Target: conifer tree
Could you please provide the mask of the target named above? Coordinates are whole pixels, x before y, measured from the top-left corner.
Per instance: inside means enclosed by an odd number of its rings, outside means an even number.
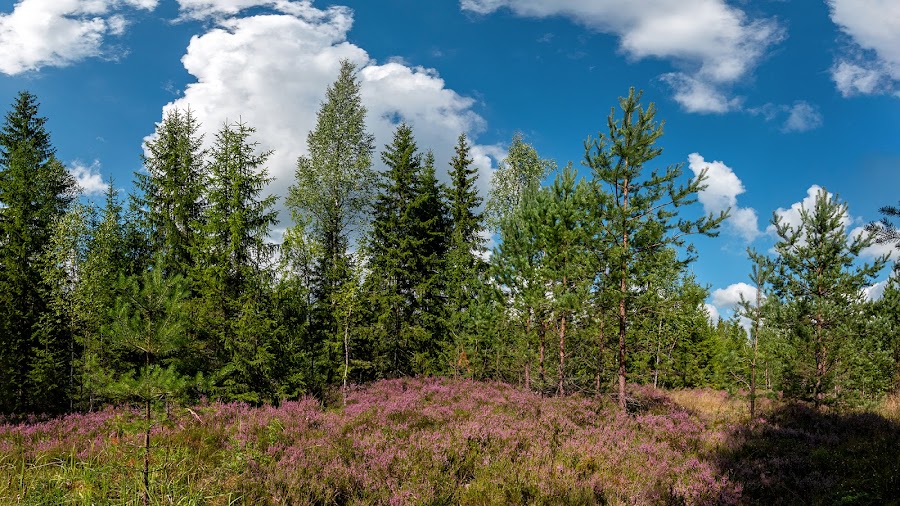
[[[105,330],[110,341],[120,352],[137,353],[139,360],[105,389],[110,396],[136,402],[142,408],[144,417],[143,472],[143,505],[149,503],[152,452],[151,433],[154,422],[154,408],[163,400],[174,400],[185,391],[190,380],[178,372],[170,360],[186,342],[186,319],[185,302],[188,294],[186,284],[180,275],[167,278],[163,276],[162,269],[152,268],[137,276],[120,278],[118,289],[119,293],[111,322]]]
[[[42,409],[42,399],[32,394],[28,378],[40,373],[32,370],[37,337],[34,333],[37,324],[47,309],[46,291],[42,287],[40,258],[50,241],[52,225],[65,211],[74,198],[76,186],[74,180],[56,158],[46,127],[46,118],[38,116],[38,103],[35,95],[22,91],[17,97],[0,128],[0,386],[0,413],[20,413],[28,409]]]
[[[204,218],[202,247],[193,256],[198,259],[202,272],[196,275],[204,309],[206,331],[212,333],[217,378],[225,398],[256,402],[272,397],[275,391],[271,379],[274,357],[272,353],[273,316],[270,312],[268,266],[276,247],[267,240],[271,227],[276,223],[275,196],[261,196],[270,180],[264,165],[271,152],[257,153],[257,143],[250,140],[255,129],[239,122],[224,125],[218,133],[210,152],[208,205]]]
[[[448,329],[453,335],[455,360],[457,370],[467,359],[465,349],[469,336],[468,326],[474,322],[468,310],[474,301],[480,296],[480,276],[484,266],[481,257],[485,250],[482,234],[484,230],[482,214],[478,210],[482,202],[476,186],[477,176],[477,168],[473,167],[469,144],[465,134],[460,134],[455,149],[455,153],[450,162],[451,168],[450,173],[451,183],[447,199],[451,222],[447,258],[447,284],[448,310],[450,314]]]
[[[324,358],[319,367],[324,372],[326,384],[332,382],[340,364],[337,355],[341,341],[336,295],[341,285],[348,277],[348,248],[353,235],[362,233],[366,224],[374,189],[375,174],[371,167],[374,137],[365,131],[366,110],[361,101],[360,85],[355,75],[355,65],[344,59],[337,79],[327,90],[325,99],[318,113],[316,126],[309,134],[307,140],[309,154],[298,158],[295,184],[290,187],[287,202],[289,208],[307,222],[321,249],[316,271],[315,296],[317,306],[315,329],[316,346],[320,348],[316,355]]]
[[[123,357],[114,352],[103,329],[111,323],[111,316],[116,300],[116,292],[110,288],[115,286],[121,276],[134,274],[138,270],[130,265],[123,219],[123,210],[114,181],[109,180],[104,207],[100,212],[99,219],[92,227],[85,255],[84,266],[78,289],[75,294],[77,319],[80,331],[77,337],[81,355],[78,362],[77,373],[80,377],[77,398],[82,409],[93,410],[102,398],[102,387],[108,382],[107,375],[123,372]]]
[[[774,268],[768,258],[748,248],[748,255],[751,261],[751,271],[750,278],[756,288],[756,295],[753,301],[745,300],[742,295],[739,305],[740,313],[751,321],[750,334],[750,342],[751,350],[749,378],[750,396],[750,415],[753,419],[756,414],[757,382],[757,363],[759,355],[759,342],[764,323],[764,291],[768,285]]]
[[[176,109],[167,113],[156,129],[153,137],[145,143],[142,158],[145,172],[135,172],[135,184],[141,193],[135,197],[135,207],[138,211],[142,227],[154,256],[159,255],[157,268],[162,268],[166,275],[180,275],[186,279],[195,262],[193,255],[196,251],[204,205],[203,196],[207,181],[204,164],[205,153],[202,147],[203,137],[199,132],[200,125],[193,111]]]
[[[374,201],[371,232],[367,245],[370,255],[369,264],[370,274],[368,278],[375,322],[378,375],[386,376],[412,374],[411,362],[421,330],[412,320],[415,303],[416,274],[415,269],[416,257],[424,242],[418,237],[413,207],[417,197],[417,180],[421,170],[422,158],[418,152],[411,128],[404,123],[396,128],[393,140],[382,153],[382,159],[388,169],[381,176],[378,184],[379,192]]]
[[[415,361],[417,373],[439,373],[446,370],[447,337],[446,332],[446,275],[448,240],[450,225],[445,197],[446,189],[436,178],[433,153],[429,151],[425,155],[422,168],[416,180],[415,198],[411,204],[410,213],[412,220],[411,234],[416,246],[411,267],[414,273],[413,290],[415,297],[413,318],[424,331],[424,340],[417,345]]]
[[[685,236],[691,234],[716,235],[715,229],[728,215],[724,213],[717,217],[709,216],[694,220],[678,219],[675,209],[696,202],[695,194],[704,188],[705,172],[683,187],[676,183],[682,172],[681,165],[669,166],[662,172],[654,170],[648,177],[643,170],[663,151],[655,145],[662,133],[662,126],[655,119],[655,106],[651,103],[645,110],[640,104],[641,94],[631,89],[627,97],[620,98],[621,118],[617,118],[613,107],[608,118],[609,134],[601,134],[595,139],[589,138],[585,143],[586,152],[584,164],[591,169],[596,189],[596,209],[603,222],[596,249],[604,252],[608,262],[608,284],[616,295],[618,310],[618,392],[620,408],[626,409],[627,350],[626,345],[630,314],[636,293],[632,288],[640,284],[638,277],[640,264],[652,260],[653,253],[663,248],[683,245]]]
[[[866,337],[861,333],[859,322],[863,307],[863,288],[867,287],[887,262],[887,257],[878,258],[872,263],[856,264],[861,251],[874,243],[873,233],[864,233],[849,239],[844,224],[847,214],[847,206],[821,188],[811,210],[801,206],[799,224],[789,223],[776,214],[772,221],[779,239],[775,246],[775,274],[771,280],[773,296],[778,298],[781,310],[777,316],[779,327],[788,336],[789,354],[787,358],[789,392],[814,402],[817,407],[836,399],[833,394],[842,369],[850,365],[857,350],[865,348]]]

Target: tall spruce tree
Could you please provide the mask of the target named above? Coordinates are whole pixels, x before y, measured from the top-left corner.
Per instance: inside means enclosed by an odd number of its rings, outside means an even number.
[[[342,339],[339,330],[339,310],[336,297],[342,284],[349,277],[348,250],[351,240],[358,237],[366,225],[375,184],[375,173],[371,167],[375,138],[365,130],[366,110],[361,101],[360,84],[355,76],[356,66],[345,59],[341,64],[338,78],[327,90],[325,99],[318,113],[316,126],[309,134],[307,140],[309,154],[298,159],[295,184],[290,187],[287,202],[289,208],[307,222],[321,247],[316,273],[315,290],[316,307],[313,334],[319,351],[313,354],[319,357],[319,367],[326,383],[332,383],[340,365],[337,355]]]
[[[267,241],[271,227],[277,222],[274,196],[262,196],[267,184],[271,182],[264,165],[271,152],[257,153],[257,143],[250,140],[255,130],[243,123],[224,124],[217,134],[210,152],[209,185],[206,197],[208,204],[204,217],[202,248],[194,254],[202,271],[194,276],[199,282],[207,332],[211,332],[219,393],[223,398],[257,402],[272,398],[277,390],[272,381],[273,361],[273,316],[270,311],[271,281],[267,271],[276,246]]]
[[[460,134],[455,149],[455,153],[450,162],[451,169],[449,174],[451,181],[447,199],[451,221],[447,259],[447,285],[448,307],[450,315],[448,327],[453,336],[456,370],[467,369],[468,358],[465,350],[470,337],[470,327],[474,320],[469,310],[472,304],[480,295],[480,275],[484,269],[482,257],[485,250],[482,234],[484,230],[483,217],[479,211],[482,201],[476,186],[478,173],[477,168],[472,166],[473,160],[470,156],[470,146],[465,134]]]
[[[662,134],[662,125],[655,120],[655,106],[651,103],[645,110],[640,104],[641,95],[632,88],[627,97],[620,98],[621,117],[617,118],[613,107],[608,118],[609,132],[587,140],[584,164],[591,169],[596,189],[596,209],[603,222],[596,249],[604,252],[608,260],[608,284],[616,295],[618,310],[618,392],[620,408],[626,409],[627,350],[626,346],[630,315],[636,294],[633,288],[640,285],[641,264],[652,262],[654,254],[662,248],[683,246],[685,236],[691,234],[717,235],[715,231],[728,214],[724,212],[718,217],[708,216],[695,220],[678,219],[675,209],[696,202],[695,194],[704,188],[705,172],[684,186],[676,183],[682,172],[681,165],[669,166],[662,172],[655,170],[648,176],[643,173],[646,166],[661,154],[662,150],[655,144]]]
[[[205,155],[199,121],[190,109],[184,110],[175,109],[167,113],[157,128],[152,138],[145,143],[142,158],[145,172],[135,172],[135,184],[140,193],[136,197],[135,208],[139,211],[140,222],[154,256],[159,256],[157,268],[163,269],[165,275],[180,275],[187,278],[195,262],[193,256],[196,251],[204,205],[203,196],[207,181],[204,162]]]
[[[418,343],[415,356],[416,372],[423,374],[441,373],[447,370],[447,343],[446,321],[447,317],[446,276],[448,238],[450,227],[447,205],[444,199],[446,188],[437,180],[433,155],[430,151],[425,154],[421,171],[416,180],[415,198],[411,204],[410,213],[412,220],[411,234],[415,239],[416,248],[412,264],[415,300],[413,318],[424,331],[424,340]]]
[[[76,187],[75,181],[56,158],[46,127],[46,118],[37,115],[39,105],[35,96],[23,91],[18,95],[0,128],[0,385],[0,413],[19,413],[31,409],[44,409],[43,400],[32,393],[29,378],[36,379],[33,369],[37,337],[35,333],[36,325],[47,310],[47,292],[43,289],[40,258],[50,241],[52,225],[65,211],[74,198]]]
[[[857,260],[863,249],[874,244],[874,234],[864,233],[850,239],[844,224],[848,207],[824,189],[820,189],[811,210],[801,206],[799,223],[791,224],[775,214],[772,221],[778,237],[775,247],[775,274],[771,280],[773,296],[779,300],[778,325],[788,338],[787,383],[789,393],[814,402],[817,407],[838,399],[837,393],[849,386],[840,384],[841,376],[852,376],[863,371],[845,371],[854,361],[854,355],[869,347],[860,323],[864,302],[863,289],[869,285],[887,262],[887,257],[881,257],[870,263],[858,264]]]
[[[423,330],[411,319],[416,305],[415,289],[417,282],[415,269],[416,257],[424,242],[418,237],[413,206],[417,198],[417,180],[422,167],[422,157],[418,152],[411,128],[403,123],[397,127],[392,141],[381,154],[387,170],[381,175],[378,185],[380,191],[374,200],[371,232],[367,243],[370,274],[367,278],[375,322],[376,368],[377,374],[390,377],[412,373],[411,363]]]

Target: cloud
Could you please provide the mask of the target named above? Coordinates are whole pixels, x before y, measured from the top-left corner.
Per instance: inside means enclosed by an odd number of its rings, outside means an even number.
[[[717,308],[709,303],[705,303],[704,306],[709,316],[710,322],[714,324],[718,322],[721,317],[719,312]]]
[[[823,122],[823,118],[819,108],[805,101],[799,100],[790,105],[783,104],[779,105],[768,103],[760,107],[748,108],[746,111],[752,115],[757,116],[761,116],[768,122],[777,120],[782,123],[781,131],[785,133],[802,132],[813,130],[821,126]]]
[[[95,159],[91,165],[85,165],[79,161],[72,162],[71,166],[68,169],[69,173],[73,176],[84,195],[89,196],[101,195],[108,190],[108,184],[105,183],[100,172],[100,162]]]
[[[129,23],[125,15],[136,9],[151,10],[156,8],[158,0],[20,0],[13,8],[11,13],[0,14],[0,72],[10,75],[15,75],[49,66],[65,66],[89,57],[95,57],[104,55],[104,42],[108,36],[121,36]]]
[[[760,234],[758,226],[758,219],[756,211],[751,208],[742,208],[737,205],[737,196],[745,192],[743,184],[730,167],[720,161],[708,162],[698,153],[692,153],[689,157],[689,167],[696,177],[705,169],[707,170],[706,188],[699,193],[698,198],[704,208],[704,212],[717,214],[730,208],[731,214],[726,223],[731,230],[748,242],[752,241]]]
[[[179,0],[183,9],[190,8],[193,16],[203,12],[211,13],[214,24],[208,31],[192,38],[182,61],[185,68],[196,80],[188,85],[181,96],[164,106],[163,112],[190,107],[201,121],[207,143],[225,121],[241,120],[258,129],[254,139],[260,142],[260,149],[274,149],[266,167],[275,179],[269,191],[283,197],[293,182],[297,156],[307,154],[306,140],[308,132],[315,126],[317,112],[325,96],[326,87],[336,79],[342,58],[358,64],[363,102],[367,109],[367,129],[375,135],[378,152],[391,141],[397,121],[404,120],[412,125],[420,150],[434,149],[439,177],[448,182],[447,169],[458,134],[466,132],[474,144],[472,152],[482,191],[488,188],[493,164],[499,152],[496,147],[476,144],[476,137],[485,127],[485,121],[473,109],[475,101],[450,89],[435,70],[410,66],[394,60],[380,65],[372,60],[364,49],[347,41],[347,35],[353,24],[353,11],[340,5],[317,10],[308,2],[254,2],[268,7],[265,12],[243,17],[220,17],[252,2]]]
[[[823,119],[821,114],[817,108],[804,101],[799,101],[790,107],[788,117],[783,126],[782,130],[785,132],[805,132],[817,128],[822,125]]]
[[[849,37],[852,42],[843,55],[837,58],[831,69],[832,78],[842,95],[849,96],[860,94],[896,93],[900,82],[900,4],[894,0],[827,0],[829,7],[832,21]]]
[[[863,289],[863,294],[865,299],[869,301],[876,301],[880,300],[883,296],[884,291],[890,280],[886,279]]]
[[[597,31],[618,36],[621,51],[633,59],[657,58],[671,61],[676,70],[660,77],[674,89],[676,99],[687,111],[702,113],[722,113],[739,108],[741,99],[728,97],[732,85],[742,82],[760,62],[769,47],[784,39],[784,30],[772,19],[752,19],[742,10],[721,0],[648,0],[641,2],[623,2],[619,0],[560,0],[552,2],[544,0],[461,0],[461,9],[480,14],[490,14],[504,7],[519,16],[538,18],[564,16]]]
[[[711,296],[712,300],[712,304],[721,309],[727,309],[734,310],[740,302],[742,297],[748,301],[755,301],[757,288],[744,282],[740,282],[730,285],[723,289],[718,289],[713,292]]]

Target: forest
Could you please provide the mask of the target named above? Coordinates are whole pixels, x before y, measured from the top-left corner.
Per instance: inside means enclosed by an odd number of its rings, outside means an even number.
[[[193,419],[173,408],[218,404],[270,428],[274,410],[314,410],[308,403],[352,408],[370,387],[388,404],[411,390],[426,392],[436,405],[450,405],[449,384],[476,392],[488,403],[515,398],[557,417],[594,410],[579,403],[599,398],[614,423],[636,424],[633,416],[673,416],[658,391],[722,391],[753,419],[776,403],[789,402],[807,416],[837,417],[874,410],[895,395],[900,385],[900,288],[894,275],[878,301],[864,293],[890,265],[888,256],[864,263],[859,254],[869,245],[900,240],[891,220],[900,216],[900,208],[883,207],[884,220],[852,238],[844,223],[848,205],[823,189],[796,227],[773,218],[777,239],[772,251],[747,251],[754,267],[744,275],[757,290],[755,300],[743,300],[733,319],[712,321],[704,305],[709,289],[694,278],[692,236],[715,236],[728,213],[696,217],[693,207],[705,177],[685,178],[680,165],[657,167],[663,139],[662,121],[634,88],[614,103],[602,133],[586,137],[580,168],[544,159],[520,134],[513,137],[483,200],[466,135],[460,135],[449,167],[438,167],[428,147],[417,145],[412,125],[398,123],[392,141],[379,149],[365,127],[366,111],[353,65],[344,61],[338,79],[329,86],[284,203],[291,222],[278,223],[279,202],[268,193],[267,152],[260,149],[252,124],[224,123],[213,140],[200,137],[198,117],[189,109],[169,111],[143,147],[131,194],[123,195],[113,180],[101,205],[87,201],[56,154],[36,96],[22,91],[9,107],[0,130],[0,417],[0,455],[21,423],[66,415],[87,424],[107,422],[114,406],[134,406],[144,449],[143,488],[145,504],[151,491],[150,431],[173,430],[164,420]],[[733,502],[741,490],[714,478],[702,492],[670,484],[635,496],[620,491],[598,502],[663,502],[672,496],[688,503]],[[400,502],[466,502],[456,488],[426,501],[391,490],[384,496],[332,496],[338,487],[287,501],[301,503],[378,502],[401,496]],[[495,499],[516,502],[592,502],[584,497],[552,495],[575,485],[555,474],[549,489]],[[684,483],[702,483],[686,456],[658,457],[681,462]],[[486,416],[520,408],[504,404]],[[277,227],[285,228],[280,244],[272,239]],[[192,417],[208,416],[196,406]],[[386,170],[374,170],[378,156]]]

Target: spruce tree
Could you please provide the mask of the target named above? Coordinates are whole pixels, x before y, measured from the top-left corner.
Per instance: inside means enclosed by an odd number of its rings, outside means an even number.
[[[412,262],[414,303],[413,318],[424,331],[424,338],[416,346],[415,371],[422,374],[434,374],[446,371],[447,334],[446,329],[447,310],[446,277],[448,238],[450,226],[447,205],[444,199],[446,189],[436,178],[433,155],[430,151],[425,154],[422,168],[416,180],[415,197],[410,208],[412,242],[415,246]]]
[[[65,211],[74,198],[76,187],[74,180],[56,158],[46,127],[46,118],[38,115],[38,103],[35,95],[22,91],[17,97],[0,128],[0,385],[0,413],[19,413],[31,409],[43,409],[42,398],[35,396],[29,383],[29,374],[33,380],[42,373],[33,369],[35,348],[38,344],[35,328],[47,309],[48,303],[41,275],[41,257],[50,241],[52,225]]]
[[[683,246],[685,235],[698,233],[713,236],[717,227],[728,215],[724,213],[717,217],[709,216],[695,220],[677,219],[677,208],[696,202],[695,194],[703,189],[704,173],[685,185],[678,185],[677,181],[682,173],[681,165],[669,166],[662,172],[655,170],[647,177],[643,169],[663,152],[656,144],[662,133],[662,125],[655,120],[655,106],[651,103],[645,110],[640,104],[641,94],[631,89],[627,97],[620,98],[621,117],[617,118],[613,107],[608,118],[609,133],[587,139],[584,164],[591,169],[596,193],[596,211],[604,222],[595,249],[603,252],[608,261],[603,274],[609,277],[606,284],[616,296],[618,309],[618,392],[620,408],[626,409],[627,339],[629,319],[636,294],[634,287],[640,285],[641,264],[652,261],[654,253],[663,248]]]
[[[167,113],[157,128],[152,138],[145,143],[142,158],[145,172],[135,172],[135,184],[140,193],[135,198],[135,208],[139,211],[140,222],[154,256],[159,255],[157,268],[162,268],[166,275],[180,275],[186,278],[195,262],[193,256],[196,251],[204,205],[203,195],[207,182],[204,163],[203,136],[199,133],[200,123],[190,109],[184,110],[176,109]]]
[[[367,243],[370,273],[367,277],[375,322],[378,375],[393,376],[410,374],[412,359],[421,330],[411,321],[416,299],[414,290],[416,283],[415,260],[422,242],[417,235],[413,205],[417,198],[417,179],[421,170],[422,158],[418,152],[411,128],[403,123],[396,128],[393,140],[382,153],[382,160],[387,168],[378,181],[379,192],[373,205],[371,234]]]
[[[208,203],[204,218],[202,246],[193,256],[199,260],[200,273],[194,274],[204,309],[205,331],[212,333],[216,380],[223,398],[257,402],[272,398],[276,389],[271,380],[273,364],[273,316],[270,312],[270,281],[267,270],[276,246],[268,242],[269,229],[276,223],[275,196],[262,196],[267,184],[271,182],[264,165],[271,152],[257,153],[257,143],[251,141],[254,128],[239,122],[224,125],[218,133],[210,153]]]
[[[465,350],[471,333],[470,328],[474,322],[469,310],[473,303],[481,294],[480,276],[484,269],[482,257],[485,250],[482,234],[484,230],[482,214],[478,210],[482,202],[476,186],[478,168],[472,166],[471,149],[465,134],[460,134],[455,149],[455,153],[450,162],[451,169],[449,174],[451,181],[447,200],[451,222],[447,258],[447,288],[449,319],[448,329],[453,336],[456,370],[467,369],[468,355]]]
[[[341,342],[338,308],[336,297],[342,284],[349,277],[348,250],[351,239],[359,237],[366,225],[374,189],[375,173],[371,168],[374,137],[365,130],[366,110],[361,101],[360,84],[355,75],[356,66],[344,59],[337,79],[327,90],[325,99],[318,113],[316,126],[307,137],[308,155],[298,158],[295,184],[290,187],[287,202],[289,208],[307,222],[322,250],[317,264],[314,297],[316,301],[314,332],[320,362],[318,368],[323,372],[326,383],[331,383],[340,365],[336,355]]]
[[[122,205],[114,181],[109,180],[104,206],[99,214],[99,219],[92,226],[79,285],[75,294],[77,319],[80,331],[77,336],[81,352],[76,369],[79,379],[78,403],[82,409],[92,410],[102,401],[102,388],[107,382],[107,375],[124,372],[123,357],[113,351],[107,336],[102,330],[111,323],[111,316],[116,300],[116,292],[109,287],[115,287],[121,276],[134,274],[137,270],[129,261]]]

